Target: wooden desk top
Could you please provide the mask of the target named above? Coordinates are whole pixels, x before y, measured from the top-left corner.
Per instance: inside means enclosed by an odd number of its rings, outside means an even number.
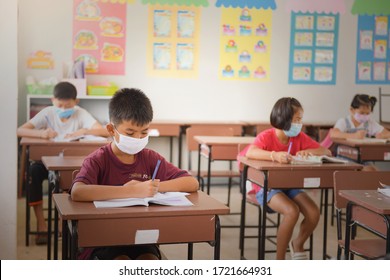
[[[228,214],[230,210],[227,206],[213,198],[202,192],[198,191],[186,197],[195,205],[191,206],[172,206],[150,205],[149,207],[143,206],[136,206],[117,208],[96,208],[92,202],[75,202],[71,200],[70,195],[66,194],[53,194],[54,202],[61,217],[65,220],[102,219],[119,218],[131,218],[152,217],[175,216],[217,215]]]
[[[45,165],[46,169],[51,170],[61,171],[64,170],[72,170],[79,169],[81,166],[86,156],[43,156],[42,159],[43,164]]]
[[[302,165],[294,164],[284,164],[276,162],[269,161],[265,161],[250,159],[241,156],[238,160],[242,163],[257,170],[263,170],[263,171],[267,170],[271,171],[272,170],[297,170],[295,171],[302,170],[359,170],[363,168],[363,166],[359,164],[350,162],[346,163],[334,163],[306,164]]]
[[[374,147],[374,146],[379,147],[386,147],[390,146],[390,143],[378,142],[372,141],[374,142],[365,142],[361,141],[361,142],[349,139],[339,138],[332,138],[332,140],[334,143],[348,146],[352,147],[356,147],[356,148],[365,146]]]
[[[194,138],[199,144],[212,145],[231,145],[246,144],[250,144],[254,142],[255,137],[251,137],[243,136],[244,137],[236,136],[194,136]]]
[[[375,190],[342,190],[338,193],[346,199],[364,207],[373,211],[379,214],[390,215],[390,197],[382,194]]]

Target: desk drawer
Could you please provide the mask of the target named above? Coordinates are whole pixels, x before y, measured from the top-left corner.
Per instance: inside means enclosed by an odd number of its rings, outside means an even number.
[[[159,230],[159,235],[157,243],[161,244],[211,241],[215,240],[215,215],[203,215],[201,216],[180,216],[162,217],[140,218],[107,219],[85,220],[79,220],[78,225],[78,247],[108,246],[135,244],[135,237],[137,230]]]

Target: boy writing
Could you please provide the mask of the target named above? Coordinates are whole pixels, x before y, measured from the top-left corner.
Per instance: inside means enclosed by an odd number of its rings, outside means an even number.
[[[75,137],[85,135],[108,136],[107,132],[101,124],[97,121],[84,109],[78,106],[77,91],[73,84],[66,82],[60,82],[54,88],[52,102],[53,106],[46,107],[30,120],[19,127],[16,134],[20,137],[35,137],[39,138],[50,139],[61,135],[65,138],[70,137]],[[47,228],[43,213],[42,200],[42,183],[48,176],[47,170],[41,162],[35,162],[30,167],[31,180],[29,186],[29,197],[27,198],[30,206],[33,206],[35,215],[37,220],[37,227],[38,233],[35,240],[37,245],[47,244]]]
[[[145,148],[148,142],[149,126],[153,117],[153,109],[149,99],[141,90],[124,88],[116,92],[109,104],[109,114],[110,122],[106,127],[108,132],[113,139],[111,143],[97,150],[86,158],[80,171],[76,177],[71,192],[71,198],[75,201],[88,201],[135,197],[149,197],[155,195],[158,191],[163,192],[173,191],[190,192],[196,192],[199,186],[198,181],[187,172],[176,167],[167,161],[159,154],[154,151]],[[127,245],[129,246],[106,247],[85,249],[79,258],[88,259],[161,259],[158,247],[154,245]],[[158,160],[162,160],[155,180],[151,180],[153,172]]]

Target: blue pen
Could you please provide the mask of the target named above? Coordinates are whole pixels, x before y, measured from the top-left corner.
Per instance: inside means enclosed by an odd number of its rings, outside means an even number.
[[[289,156],[290,154],[291,149],[292,145],[292,141],[289,143],[288,152],[287,152]]]
[[[158,160],[152,176],[152,180],[153,182],[155,178],[159,168],[161,161],[162,160]]]

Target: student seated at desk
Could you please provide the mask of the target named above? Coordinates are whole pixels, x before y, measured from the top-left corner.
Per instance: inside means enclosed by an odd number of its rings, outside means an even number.
[[[330,133],[331,138],[341,138],[362,139],[367,137],[384,138],[382,139],[390,138],[390,131],[382,126],[372,118],[372,113],[377,100],[374,96],[369,96],[365,94],[356,94],[353,99],[350,106],[350,113],[347,117],[339,119]]]
[[[310,155],[331,155],[330,151],[323,147],[301,131],[302,127],[303,109],[298,100],[290,98],[282,98],[278,100],[271,111],[270,122],[273,127],[262,132],[255,138],[254,143],[245,148],[239,155],[258,160],[270,160],[281,163],[289,163],[292,159],[292,155],[299,155],[304,157]],[[277,246],[276,259],[285,259],[287,248],[289,246],[292,259],[301,260],[307,259],[307,255],[304,251],[304,244],[313,232],[319,220],[319,209],[313,200],[301,189],[290,189],[286,190],[278,189],[270,189],[267,195],[267,203],[269,210],[282,214],[282,219],[277,232]],[[253,189],[256,193],[256,197],[259,203],[263,205],[264,189],[256,184],[252,184]],[[295,239],[291,240],[294,228],[298,220],[300,212],[304,217],[300,225],[298,235]]]
[[[109,113],[110,123],[105,127],[114,140],[109,144],[102,147],[87,157],[74,181],[71,191],[71,198],[75,201],[89,201],[135,197],[150,197],[159,192],[177,191],[186,192],[194,192],[198,190],[199,182],[186,171],[178,168],[166,160],[156,152],[145,148],[148,143],[149,126],[153,117],[153,109],[149,99],[141,90],[124,88],[116,92],[109,103]],[[162,259],[157,245],[128,245],[126,246],[91,248],[85,249],[78,258],[87,259]],[[158,160],[162,160],[156,175],[156,180],[151,179]]]
[[[68,82],[60,82],[54,88],[52,102],[53,106],[46,107],[42,110],[30,120],[19,127],[16,134],[20,137],[34,137],[48,139],[54,138],[59,135],[63,135],[66,137],[75,137],[85,135],[108,136],[107,132],[101,124],[97,121],[85,109],[78,107],[77,91],[74,85]],[[33,206],[35,215],[37,220],[37,229],[41,234],[36,235],[36,245],[47,244],[47,227],[43,213],[43,208],[42,181],[48,178],[48,173],[42,162],[35,162],[30,167],[31,180],[29,186],[29,197],[28,199],[30,206]]]

